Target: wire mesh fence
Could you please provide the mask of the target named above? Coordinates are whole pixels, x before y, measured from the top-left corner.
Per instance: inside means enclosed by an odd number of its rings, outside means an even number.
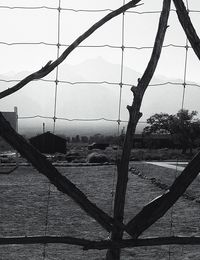
[[[158,9],[154,10],[144,6],[138,7],[139,11],[128,11],[95,34],[76,50],[65,64],[60,65],[56,70],[45,78],[31,83],[14,95],[2,100],[1,109],[18,105],[19,111],[19,124],[23,130],[25,123],[33,130],[33,126],[37,126],[34,131],[42,131],[42,127],[45,121],[47,129],[57,133],[61,130],[62,133],[69,132],[71,123],[71,131],[74,135],[74,128],[78,132],[86,127],[85,133],[88,133],[88,129],[98,132],[102,127],[105,133],[106,126],[119,136],[120,132],[126,125],[128,118],[128,112],[125,105],[132,103],[131,86],[137,84],[138,79],[144,70],[152,49],[154,37],[150,32],[155,32],[160,12],[160,5],[157,0]],[[1,88],[3,90],[18,82],[31,71],[45,64],[48,60],[58,58],[65,48],[80,34],[105,13],[112,11],[116,4],[125,4],[125,1],[116,1],[109,9],[107,2],[99,4],[99,9],[93,9],[92,5],[88,7],[76,9],[70,1],[66,2],[59,0],[47,5],[43,0],[44,5],[38,6],[34,2],[29,6],[24,3],[19,6],[0,5],[0,13],[9,12],[9,16],[17,23],[19,17],[23,14],[25,18],[19,20],[16,33],[8,33],[9,27],[13,28],[14,24],[5,22],[8,26],[2,36],[0,43],[0,52],[9,54],[5,70],[18,68],[15,72],[0,76]],[[175,10],[171,8],[171,17],[168,36],[163,47],[163,53],[160,64],[144,100],[143,105],[144,116],[138,124],[144,126],[148,117],[155,112],[165,112],[174,113],[183,108],[198,110],[199,81],[197,76],[198,66],[189,44],[180,28],[172,29],[175,21]],[[49,206],[50,196],[55,192],[49,184],[48,189],[47,208],[45,223],[45,236],[48,232],[49,219],[48,214],[53,209]],[[188,10],[194,21],[198,18],[200,11],[196,9],[195,2],[191,0],[191,10],[187,0],[186,2]],[[171,221],[171,226],[167,228],[172,233],[174,217],[172,211],[166,222]],[[173,249],[165,248],[160,254],[171,257]],[[43,251],[43,260],[47,257],[46,244]],[[145,23],[144,27],[139,26],[144,19]],[[183,253],[179,251],[179,256],[182,257]],[[16,60],[12,63],[13,55]],[[111,179],[110,186],[114,185]],[[131,252],[126,254],[131,257]],[[151,253],[155,258],[155,252]],[[22,26],[26,22],[26,27]]]
[[[62,132],[56,126],[58,121],[69,122],[80,121],[80,126],[83,122],[98,121],[113,122],[113,125],[122,122],[127,122],[129,116],[125,106],[131,103],[132,97],[130,87],[135,84],[144,70],[149,58],[153,44],[157,23],[161,10],[161,4],[157,1],[153,9],[148,3],[125,13],[107,24],[78,47],[65,63],[60,65],[57,69],[45,78],[32,83],[13,97],[7,97],[6,100],[2,100],[1,109],[15,105],[19,106],[19,129],[31,124],[29,119],[42,118],[48,126],[48,130]],[[9,53],[6,61],[2,59],[5,69],[16,73],[1,74],[0,81],[2,90],[10,87],[39,66],[43,66],[47,61],[58,57],[75,38],[81,34],[93,23],[104,15],[123,3],[119,1],[101,4],[98,8],[92,4],[85,3],[77,8],[76,4],[57,1],[51,4],[41,0],[41,4],[20,2],[11,6],[6,3],[0,5],[0,11],[4,20],[5,27],[2,31],[0,44],[2,53]],[[198,110],[198,102],[194,102],[199,92],[199,81],[195,73],[198,68],[196,59],[182,30],[178,25],[175,9],[172,5],[168,31],[163,48],[163,53],[153,80],[143,102],[143,109],[144,115],[139,124],[140,132],[147,118],[155,112],[165,112],[174,113],[183,107],[194,110]],[[193,0],[187,5],[188,11],[194,22],[198,20],[199,10]],[[37,132],[42,131],[42,123],[32,122],[37,128]],[[25,124],[25,118],[29,124]]]

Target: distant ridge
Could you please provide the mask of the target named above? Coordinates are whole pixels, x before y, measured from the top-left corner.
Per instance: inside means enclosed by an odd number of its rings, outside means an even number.
[[[91,59],[76,65],[66,65],[59,70],[59,80],[73,83],[78,82],[95,82],[104,81],[116,83],[117,84],[92,84],[86,83],[77,84],[59,83],[57,95],[57,108],[56,116],[61,118],[76,119],[93,119],[97,118],[118,119],[119,101],[120,65],[111,63],[98,56],[96,59]],[[1,100],[0,106],[0,110],[12,110],[14,106],[18,106],[18,111],[19,117],[23,117],[40,115],[49,117],[53,117],[54,113],[54,101],[55,83],[46,81],[34,81],[27,85],[23,89],[12,95]],[[172,82],[180,82],[180,85],[173,85],[169,84],[161,86],[155,86],[149,87],[144,97],[141,110],[143,114],[142,121],[144,121],[153,114],[162,112],[171,113],[175,113],[180,109],[182,96],[183,86],[180,79],[171,79],[161,77],[153,79],[151,83]],[[59,133],[66,133],[70,135],[77,133],[89,134],[98,132],[107,133],[115,133],[117,124],[103,121],[95,122],[73,122],[57,120],[56,128]],[[36,118],[34,119],[23,119],[19,120],[19,131],[22,133],[27,132],[42,133],[42,123],[45,122],[47,130],[53,130],[53,120]],[[200,105],[199,101],[200,93],[200,88],[187,86],[186,90],[185,109],[200,111]],[[123,86],[122,93],[120,116],[122,120],[128,120],[128,113],[126,106],[132,103],[133,96],[129,86]],[[131,85],[136,83],[141,74],[127,67],[124,67],[123,76],[123,82]],[[23,72],[19,74],[12,73],[4,75],[0,75],[0,79],[11,79],[22,78],[31,72]],[[15,83],[0,82],[0,90],[10,87]],[[140,124],[138,129],[141,130],[144,124]],[[48,78],[52,79],[55,77],[50,75]]]

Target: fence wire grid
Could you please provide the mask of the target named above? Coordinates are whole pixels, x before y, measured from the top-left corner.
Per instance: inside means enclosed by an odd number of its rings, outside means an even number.
[[[126,107],[132,100],[131,86],[135,84],[144,71],[153,47],[154,34],[149,42],[142,41],[139,43],[138,39],[145,30],[141,29],[141,33],[130,35],[130,28],[127,34],[127,26],[134,27],[134,23],[130,23],[132,18],[134,22],[135,17],[140,17],[148,23],[155,15],[154,28],[157,28],[159,16],[161,11],[161,4],[156,0],[158,7],[153,10],[145,10],[146,0],[143,6],[125,12],[116,19],[100,34],[96,34],[79,46],[68,60],[64,62],[67,66],[60,64],[51,75],[31,83],[22,90],[15,94],[2,100],[0,110],[11,109],[16,105],[19,109],[19,125],[26,121],[31,125],[37,119],[41,120],[41,132],[43,122],[52,122],[47,128],[54,133],[59,132],[59,122],[64,123],[65,130],[69,128],[69,124],[75,122],[78,134],[81,123],[93,123],[98,124],[94,131],[98,131],[99,123],[105,122],[115,126],[115,133],[118,137],[121,131],[128,121],[128,113]],[[37,36],[38,26],[30,28],[25,26],[25,19],[21,19],[24,26],[20,31],[24,35],[23,40],[15,40],[16,34],[12,37],[3,37],[12,34],[4,23],[7,34],[3,33],[0,39],[0,53],[4,53],[4,57],[8,58],[8,62],[12,61],[12,55],[17,51],[22,60],[15,61],[13,66],[24,61],[25,65],[20,67],[25,68],[28,60],[44,54],[44,58],[37,58],[33,59],[26,71],[21,73],[19,68],[15,73],[0,73],[0,91],[12,86],[21,80],[23,76],[29,74],[28,70],[34,71],[38,69],[38,63],[42,66],[50,59],[59,57],[63,50],[68,47],[73,39],[94,23],[92,19],[88,24],[87,19],[89,15],[98,16],[96,20],[103,15],[114,10],[114,8],[107,8],[107,3],[104,8],[92,8],[79,9],[67,7],[68,1],[57,0],[50,5],[36,5],[36,1],[32,6],[20,4],[16,6],[4,4],[0,4],[0,13],[8,10],[10,19],[21,14],[31,13],[44,15],[45,22],[51,32],[51,25],[55,25],[53,36],[49,40],[38,39],[41,35]],[[174,113],[183,108],[198,110],[198,90],[200,86],[198,79],[192,80],[193,58],[194,54],[188,41],[182,31],[181,39],[175,42],[172,37],[166,38],[161,59],[161,67],[165,68],[165,63],[167,58],[169,74],[174,70],[174,62],[179,68],[178,76],[168,76],[159,78],[159,71],[154,75],[156,79],[151,82],[144,103],[142,112],[147,113],[139,122],[142,127],[146,124],[146,120],[151,114],[147,111],[153,106],[155,112],[172,112],[170,105],[171,100],[177,99],[176,105],[173,109]],[[190,14],[195,21],[199,19],[200,10],[194,10],[195,0],[186,1],[185,3]],[[48,234],[48,216],[51,187],[48,181],[48,189],[45,225],[45,235]],[[80,17],[78,25],[82,29],[70,39],[70,33],[75,33],[77,26],[72,30],[73,21]],[[92,74],[98,69],[99,62],[106,66],[106,69],[97,75],[97,80]],[[168,111],[159,111],[158,103],[162,103],[164,99],[169,102],[162,108]],[[176,12],[173,5],[171,11],[172,19],[169,28],[174,26],[173,22]],[[85,64],[90,68],[88,73],[91,77],[83,77]],[[153,92],[155,100],[145,105],[146,100],[152,98],[149,92]],[[173,208],[171,214],[170,233],[173,233]],[[84,108],[90,99],[94,99],[89,105],[94,104],[90,110]],[[192,105],[187,101],[191,98],[190,91],[196,97]],[[47,248],[45,244],[43,250],[43,259],[47,259]],[[42,98],[44,103],[37,107],[37,99]],[[115,171],[112,186],[113,192],[116,180],[116,173]],[[118,0],[118,7],[129,1]],[[118,27],[117,33],[110,31],[113,26]],[[74,72],[83,69],[83,73],[77,76]],[[112,110],[108,112],[107,108],[113,101]],[[163,90],[166,86],[171,90],[169,94]],[[171,260],[172,251],[169,246],[168,255]],[[30,52],[34,53],[30,57],[22,58]],[[112,212],[114,193],[112,194],[111,210]],[[106,72],[107,68],[117,67],[117,68]],[[26,33],[31,35],[30,39],[26,39]],[[115,77],[109,77],[109,73],[116,74]],[[129,73],[134,71],[134,75],[130,78]],[[163,92],[156,94],[160,87]],[[112,34],[115,39],[117,34],[117,41],[112,40]],[[64,19],[69,16],[68,24]],[[82,65],[77,62],[80,57]],[[194,73],[199,70],[197,65]],[[97,56],[103,55],[103,60]],[[106,99],[107,91],[110,96]],[[174,50],[178,58],[174,57]],[[84,98],[88,98],[84,105]],[[94,87],[96,92],[92,95]],[[67,74],[72,72],[72,77]],[[101,43],[97,42],[101,37]],[[73,97],[70,103],[71,93]],[[70,90],[65,93],[64,89]],[[20,98],[22,93],[24,99]],[[66,93],[69,95],[66,100]],[[29,96],[30,92],[33,100]],[[15,68],[11,66],[11,70]]]
[[[124,14],[110,22],[111,26],[106,27],[105,30],[100,28],[101,34],[95,33],[91,40],[86,38],[85,44],[78,46],[71,58],[69,57],[69,65],[72,60],[72,66],[66,67],[62,64],[50,75],[42,79],[32,83],[30,87],[24,87],[28,90],[19,91],[19,97],[21,92],[27,97],[29,89],[33,99],[32,93],[39,94],[43,99],[42,105],[39,106],[37,111],[37,102],[32,102],[32,108],[27,111],[26,106],[23,107],[21,103],[26,102],[17,97],[19,112],[19,125],[23,124],[24,120],[28,120],[38,119],[51,121],[50,130],[54,132],[59,129],[58,122],[92,122],[104,121],[115,125],[119,135],[119,126],[122,124],[126,125],[128,118],[128,112],[125,107],[131,102],[132,96],[129,88],[136,83],[139,76],[143,73],[149,56],[153,47],[154,37],[147,43],[143,40],[141,45],[132,44],[145,32],[143,28],[138,36],[134,31],[131,36],[129,26],[134,27],[130,21],[143,21],[141,20],[133,20],[141,17],[146,23],[153,18],[155,28],[157,28],[157,23],[161,10],[161,4],[157,1],[158,4],[154,10],[145,9],[146,1],[142,6],[126,11]],[[12,54],[20,48],[22,61],[28,62],[22,58],[23,53],[33,52],[35,56],[40,56],[44,54],[44,59],[40,59],[41,66],[45,64],[49,56],[53,55],[55,59],[59,57],[63,50],[70,45],[70,37],[74,39],[79,36],[79,32],[75,33],[77,28],[81,26],[80,33],[82,33],[93,24],[93,18],[96,22],[100,16],[101,17],[115,8],[107,8],[108,4],[103,8],[84,8],[76,9],[60,0],[48,5],[41,5],[34,4],[28,5],[14,5],[0,4],[0,13],[8,12],[9,18],[14,20],[21,14],[26,15],[19,24],[23,23],[24,25],[20,32],[24,35],[22,40],[17,41],[14,37],[10,37],[13,31],[9,31],[10,25],[5,24],[5,29],[8,33],[3,32],[0,42],[2,52],[7,52],[12,58]],[[186,102],[186,108],[191,108],[187,99],[192,87],[200,88],[198,80],[191,80],[192,75],[190,65],[194,66],[191,62],[190,58],[193,54],[189,43],[185,36],[181,35],[176,43],[172,37],[167,36],[163,48],[163,58],[160,66],[164,68],[164,60],[168,60],[169,64],[165,66],[170,67],[170,59],[176,50],[178,60],[171,60],[171,64],[176,63],[179,67],[178,77],[172,80],[167,77],[153,80],[149,86],[152,92],[155,93],[159,87],[163,89],[166,86],[176,88],[175,93],[177,99],[176,110],[184,107]],[[45,14],[45,25],[54,26],[52,35],[48,41],[37,41],[37,37],[38,24],[31,28],[25,26],[26,18],[28,25],[32,23],[27,17],[27,11],[29,15],[32,12],[39,17]],[[104,72],[97,74],[98,79],[96,81],[93,76],[94,68],[91,67],[100,61],[103,65],[107,65],[107,61],[99,59],[102,53],[104,60],[108,53],[112,53],[109,58],[109,66],[113,57],[113,66],[118,65],[118,72],[115,78],[107,75],[105,80]],[[20,81],[23,77],[20,73],[16,73],[10,76],[2,74],[0,78],[1,90],[9,87]],[[73,74],[75,70],[81,70],[90,58],[90,51],[96,60],[95,62],[88,62],[91,70],[91,79],[82,77],[69,76],[71,69]],[[105,98],[105,103],[100,105],[94,105],[88,113],[82,116],[81,109],[85,114],[84,104],[81,100],[81,94],[83,97],[89,96],[93,89],[98,92],[89,97],[86,101],[93,99],[94,95],[98,96],[92,103],[101,103]],[[194,10],[195,2],[191,0],[191,9],[188,1],[185,1],[188,10],[194,21],[198,20],[200,10]],[[106,108],[112,101],[106,98],[106,91],[110,93],[112,90],[113,102],[113,107],[107,114]],[[8,104],[14,106],[15,95],[2,102],[1,109]],[[171,11],[172,21],[169,21],[169,28],[174,26],[174,21],[176,14],[173,4]],[[155,101],[151,101],[150,107],[157,109],[160,96],[155,95]],[[136,71],[132,78],[127,77],[127,68]],[[83,60],[82,67],[73,63],[73,58]],[[139,125],[145,126],[146,118],[151,115],[147,113],[147,117],[143,117],[139,122]],[[42,35],[50,34],[51,27],[47,33],[42,26]],[[107,38],[112,40],[112,36],[107,36],[111,34],[118,40],[109,42]],[[71,93],[76,98],[68,104]],[[118,7],[129,1],[118,1]],[[117,29],[117,33],[110,31],[113,25]],[[42,90],[39,84],[45,84],[46,91]],[[150,108],[144,104],[144,113]],[[93,16],[89,24],[87,21],[90,15]],[[38,60],[37,58],[34,62],[33,71]],[[51,48],[45,54],[44,48]],[[102,43],[97,43],[100,36]],[[116,70],[108,72],[112,75]],[[148,92],[147,97],[144,102],[150,97]],[[168,99],[172,94],[166,94]],[[31,38],[36,40],[28,40],[25,38]],[[103,113],[97,111],[99,107]],[[67,92],[68,96],[67,101],[65,98]],[[68,60],[64,61],[68,66]],[[62,91],[67,88],[70,91]],[[169,112],[167,111],[156,111],[159,112]],[[78,18],[77,24],[74,22]],[[73,37],[69,36],[72,32]],[[138,27],[139,23],[134,25]],[[175,21],[177,26],[178,20]],[[140,60],[144,60],[143,64]],[[187,74],[191,74],[189,78]],[[15,78],[11,77],[15,74]],[[98,97],[102,94],[102,98]],[[40,98],[36,96],[36,100]],[[36,109],[33,109],[34,104]]]

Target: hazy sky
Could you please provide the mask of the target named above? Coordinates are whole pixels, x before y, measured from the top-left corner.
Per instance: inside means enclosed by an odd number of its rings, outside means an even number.
[[[59,0],[11,0],[0,0],[0,20],[1,24],[0,33],[0,79],[7,79],[19,78],[42,67],[47,61],[56,59],[57,53],[57,46],[53,45],[58,43],[58,12],[57,8],[59,4]],[[129,68],[141,74],[145,69],[151,53],[151,49],[144,49],[140,50],[129,47],[152,47],[154,42],[160,14],[150,12],[162,10],[162,1],[158,0],[142,0],[143,5],[133,8],[125,14],[124,27],[124,46],[126,47],[124,53],[124,66]],[[81,34],[101,18],[106,15],[109,11],[104,9],[115,9],[121,6],[124,1],[120,0],[103,0],[99,1],[91,0],[61,0],[60,31],[59,29],[60,40],[60,44],[67,45],[71,43]],[[101,58],[110,64],[121,64],[121,48],[97,47],[81,47],[72,52],[69,56],[59,68],[59,79],[68,81],[73,78],[73,81],[80,81],[81,78],[71,77],[69,70],[70,66],[78,66],[80,75],[82,70],[80,64],[84,65],[87,61]],[[185,48],[169,46],[164,48],[154,77],[167,81],[171,79],[182,83],[184,75],[185,52]],[[106,24],[81,44],[90,46],[109,45],[119,47],[122,45],[122,14]],[[169,21],[169,26],[165,40],[164,45],[185,46],[186,38],[178,21],[173,3]],[[200,63],[190,48],[188,54],[187,70],[186,81],[200,84],[199,72],[200,70]],[[191,20],[194,24],[198,34],[200,35],[200,2],[196,0],[188,0]],[[35,102],[42,98],[54,102],[54,87],[53,83],[49,83],[51,87],[40,91],[39,97],[35,98]],[[31,115],[38,114],[37,105],[33,104],[29,111],[24,111],[23,107],[18,109],[22,115]],[[135,84],[138,81],[136,77],[126,77],[125,70],[122,78],[125,83]],[[67,117],[73,116],[79,118],[81,107],[75,114],[68,110],[65,114],[60,113],[60,116]],[[100,81],[109,80],[103,72],[96,80],[91,74],[91,80],[96,81]],[[40,110],[44,115],[53,115],[53,103],[51,111]],[[116,81],[112,74],[111,80],[115,82],[120,82],[120,71],[116,75]],[[55,80],[55,71],[45,78]],[[30,98],[33,93],[31,91],[36,83],[31,83],[29,87]],[[0,106],[1,111],[8,108],[3,106],[9,102],[2,102]],[[0,84],[1,89],[12,86],[12,84]],[[89,74],[85,79],[83,74],[82,79],[89,81]],[[60,47],[60,53],[62,53],[66,47]],[[21,9],[15,7],[31,7],[28,9]],[[176,87],[180,89],[176,92],[181,96],[180,86]],[[101,12],[93,12],[90,10],[101,10]],[[19,100],[20,92],[15,96]],[[46,6],[50,8],[33,8]],[[195,91],[195,100],[198,98]],[[66,102],[60,99],[59,103]],[[155,102],[159,99],[156,95]],[[84,13],[81,10],[89,10]],[[35,44],[43,42],[47,44]],[[70,9],[79,10],[76,12]],[[25,99],[20,102],[26,102]],[[189,87],[192,92],[194,90]],[[91,116],[95,117],[95,113]],[[78,106],[79,104],[73,103]]]
[[[14,9],[0,8],[1,31],[0,42],[13,43],[34,43],[43,42],[51,44],[57,44],[58,30],[57,21],[58,11],[53,9]],[[48,60],[52,60],[56,58],[57,52],[56,46],[36,45],[15,45],[9,46],[1,44],[0,49],[1,61],[0,59],[1,74],[12,71],[17,72],[37,69],[44,65]],[[159,17],[159,13],[155,14],[142,14],[126,13],[125,18],[125,41],[124,45],[128,47],[141,47],[153,45]],[[65,10],[61,10],[60,41],[61,44],[69,44],[94,23],[109,12],[76,12]],[[102,27],[90,37],[81,44],[86,45],[102,45],[107,44],[117,46],[121,46],[122,22],[122,16],[118,16]],[[158,68],[157,73],[165,76],[173,76],[182,77],[183,72],[184,54],[185,49],[181,48],[166,47],[163,51],[163,55]],[[100,56],[113,63],[120,63],[121,55],[120,49],[110,48],[80,48],[70,55],[65,62],[65,64],[76,64],[80,63],[84,60]],[[85,1],[77,0],[61,0],[61,8],[66,9],[93,9],[114,9],[119,7],[124,2],[121,0]],[[125,49],[125,64],[137,71],[143,72],[152,50],[143,50]],[[176,13],[172,11],[169,20],[169,27],[164,44],[185,45],[185,36],[182,29],[178,23]],[[18,6],[35,7],[43,6],[54,7],[58,7],[58,1],[53,0],[49,1],[40,0],[34,1],[28,0],[24,1],[20,0],[4,1],[0,0],[0,6],[20,7]],[[161,9],[162,1],[158,0],[142,0],[143,5],[136,8],[132,8],[131,11],[143,12],[144,11],[157,11]],[[197,60],[190,49],[190,56],[187,62],[193,67],[189,71],[188,78],[192,80],[198,79],[199,64],[197,67]],[[200,13],[191,12],[190,14],[197,30],[200,31],[200,26],[199,19]],[[200,10],[200,2],[195,0],[188,0],[190,10]],[[61,47],[61,52],[63,51],[65,47]],[[176,56],[176,62],[173,61]]]

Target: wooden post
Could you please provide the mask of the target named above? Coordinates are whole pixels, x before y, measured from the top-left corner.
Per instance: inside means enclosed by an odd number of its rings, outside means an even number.
[[[122,155],[118,168],[118,176],[116,188],[114,208],[114,221],[121,223],[123,223],[124,213],[125,200],[128,178],[129,159],[131,150],[133,145],[134,135],[137,123],[141,116],[140,109],[143,97],[144,94],[153,75],[157,65],[161,52],[167,25],[170,8],[171,0],[163,0],[163,7],[160,18],[158,29],[151,58],[145,71],[142,77],[138,82],[137,87],[133,86],[131,90],[133,91],[134,99],[132,105],[127,107],[130,115],[125,138]],[[106,258],[108,260],[119,260],[121,252],[120,248],[116,248],[108,250]],[[111,236],[111,241],[116,242],[122,240],[123,232],[114,224]]]
[[[112,231],[113,222],[114,222],[113,218],[107,215],[104,211],[100,209],[93,203],[71,182],[67,178],[60,174],[54,166],[41,154],[32,146],[10,126],[1,113],[0,114],[0,134],[3,138],[26,158],[36,169],[47,177],[53,185],[54,184],[57,188],[57,189],[73,198],[76,203],[88,214],[96,220],[102,227],[108,231]],[[104,16],[104,17],[94,24],[74,41],[54,62],[50,61],[43,67],[39,70],[27,76],[14,86],[1,92],[0,93],[0,99],[10,95],[16,92],[22,88],[30,82],[34,80],[42,78],[47,75],[52,71],[65,60],[70,53],[82,42],[87,38],[94,32],[103,25],[107,22],[129,9],[137,6],[137,4],[142,0],[132,0],[126,4]],[[120,223],[114,223],[120,229],[126,228]]]
[[[113,219],[109,216],[102,210],[89,200],[84,193],[80,190],[69,180],[64,176],[48,161],[46,157],[15,131],[3,116],[0,111],[0,135],[25,158],[41,173],[47,177],[52,184],[56,186],[58,190],[71,197],[85,212],[96,220],[103,227],[107,230],[111,230],[112,226]]]

